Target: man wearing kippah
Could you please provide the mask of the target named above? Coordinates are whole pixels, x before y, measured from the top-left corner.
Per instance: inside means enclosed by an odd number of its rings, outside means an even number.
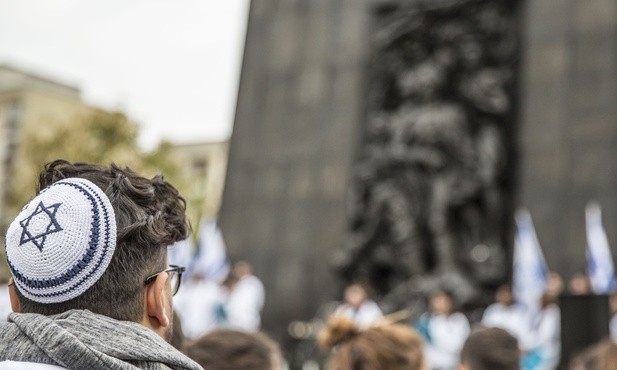
[[[9,291],[13,311],[6,322],[0,323],[0,369],[202,369],[199,365],[183,355],[166,342],[172,334],[172,297],[177,291],[184,268],[167,264],[167,246],[186,238],[189,232],[184,201],[176,189],[159,176],[147,179],[128,169],[122,169],[114,165],[107,167],[58,160],[47,165],[40,175],[37,196],[24,207],[7,231],[5,246],[8,265],[12,276]]]

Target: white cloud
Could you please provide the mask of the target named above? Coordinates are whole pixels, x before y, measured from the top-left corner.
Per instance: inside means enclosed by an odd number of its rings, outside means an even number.
[[[22,65],[30,70],[79,85],[86,101],[99,106],[122,109],[133,119],[143,124],[140,143],[149,148],[162,138],[181,142],[226,138],[230,133],[237,90],[248,11],[249,0],[212,1],[208,0],[89,0],[0,0],[0,62]]]

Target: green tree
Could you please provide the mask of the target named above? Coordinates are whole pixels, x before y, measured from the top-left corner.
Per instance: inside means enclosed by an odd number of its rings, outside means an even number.
[[[122,166],[126,166],[150,176],[160,171],[158,159],[169,177],[177,168],[169,161],[165,160],[164,156],[156,154],[157,149],[152,153],[142,153],[137,145],[138,126],[128,120],[124,114],[95,111],[90,114],[77,119],[64,122],[51,122],[44,127],[24,127],[13,165],[11,166],[7,197],[7,218],[12,219],[21,208],[34,194],[37,176],[44,164],[59,158],[74,162],[79,161],[107,165],[112,162]]]
[[[170,155],[171,144],[163,141],[155,150],[148,152],[141,151],[137,144],[138,126],[127,119],[125,114],[94,111],[92,113],[73,120],[68,120],[64,122],[50,121],[43,127],[23,127],[10,172],[5,204],[6,207],[1,225],[3,236],[10,222],[11,222],[26,202],[34,196],[37,177],[44,164],[56,159],[65,159],[72,162],[87,162],[105,165],[112,163],[122,166],[127,166],[144,175],[151,177],[160,172],[184,195],[184,189],[188,189],[187,182],[181,176],[180,167]],[[191,204],[191,200],[187,198],[187,204],[190,214],[202,208],[200,204]],[[0,266],[0,282],[2,279],[2,266]],[[2,265],[5,259],[0,257]]]

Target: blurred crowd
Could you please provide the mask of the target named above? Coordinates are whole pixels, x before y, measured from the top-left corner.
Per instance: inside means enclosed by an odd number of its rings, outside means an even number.
[[[481,309],[481,315],[477,315],[477,310],[466,315],[459,311],[453,295],[445,290],[434,290],[427,298],[427,312],[404,315],[398,326],[400,331],[404,327],[415,332],[415,336],[409,336],[407,345],[422,348],[422,354],[409,354],[415,363],[421,357],[429,370],[490,369],[556,370],[561,360],[561,316],[559,304],[561,296],[594,296],[589,277],[581,273],[573,275],[566,287],[561,275],[551,272],[544,292],[534,307],[517,302],[511,285],[502,285],[495,292],[494,303]],[[370,299],[366,288],[358,284],[352,284],[346,288],[344,295],[345,302],[336,310],[327,326],[329,333],[320,339],[323,348],[334,348],[341,338],[350,338],[340,332],[356,331],[360,333],[390,324],[395,314],[383,315],[374,301]],[[610,336],[572,358],[569,369],[617,369],[617,299],[617,293],[610,296]],[[461,364],[469,353],[470,348],[476,348],[475,352],[495,357],[492,361],[496,361],[492,366],[466,367]],[[475,347],[473,343],[476,330],[489,338],[495,336],[494,340],[477,339],[485,345]],[[516,347],[508,353],[499,343],[500,337],[507,337],[511,346]],[[511,366],[495,365],[501,360],[516,364]],[[495,328],[502,331],[492,331],[487,328]],[[468,317],[478,318],[470,321]],[[409,369],[418,367],[399,367]],[[334,367],[344,369],[352,367]],[[409,321],[409,316],[416,317]],[[513,353],[517,360],[512,360]]]
[[[277,343],[261,331],[261,314],[266,298],[266,289],[247,261],[239,261],[228,267],[217,228],[212,224],[212,240],[219,239],[218,247],[201,250],[195,266],[185,267],[177,264],[168,254],[168,246],[187,240],[189,231],[184,202],[174,187],[158,175],[149,180],[126,168],[108,167],[59,160],[46,165],[39,178],[38,195],[25,205],[6,233],[5,250],[11,273],[10,281],[0,282],[0,370],[33,369],[195,369],[217,370],[238,369],[275,370],[289,368]],[[537,300],[523,304],[508,284],[496,289],[494,304],[481,308],[482,314],[462,312],[449,290],[434,290],[427,296],[426,313],[407,310],[384,314],[363,284],[351,284],[343,291],[343,301],[335,307],[310,339],[326,352],[325,370],[555,370],[562,359],[564,296],[600,297],[587,274],[575,274],[566,285],[558,273],[549,273]],[[570,370],[617,370],[617,295],[610,298],[612,314],[609,336],[567,359]],[[303,365],[303,370],[319,367],[316,363]],[[210,261],[207,268],[196,268],[202,261]]]
[[[560,312],[557,299],[561,294],[583,295],[592,294],[591,285],[584,274],[573,275],[565,290],[563,281],[557,273],[551,273],[548,288],[535,309],[529,309],[515,301],[511,286],[503,285],[496,290],[494,303],[485,308],[479,322],[470,322],[466,315],[456,309],[456,302],[447,290],[435,290],[427,297],[429,310],[419,315],[409,324],[411,313],[384,315],[376,302],[369,298],[368,289],[361,284],[352,284],[346,287],[342,302],[331,315],[316,339],[319,347],[329,354],[326,366],[329,370],[371,369],[406,370],[550,370],[557,369],[560,358]],[[260,315],[265,299],[265,289],[246,261],[238,261],[231,269],[226,279],[219,283],[196,277],[185,283],[175,302],[174,334],[170,341],[173,346],[206,369],[218,370],[237,369],[275,370],[286,368],[284,357],[278,344],[260,330]],[[588,348],[575,357],[567,368],[572,370],[617,369],[617,346],[615,342],[615,306],[611,306],[614,315],[611,321],[611,336]],[[7,287],[4,283],[0,288],[1,317],[5,318],[11,310]],[[615,304],[617,299],[611,299],[611,304]]]
[[[190,338],[195,338],[202,334],[218,328],[232,328],[253,331],[260,329],[261,319],[261,314],[265,301],[265,290],[261,281],[253,273],[251,265],[245,261],[238,261],[233,266],[227,277],[219,282],[205,278],[201,275],[195,274],[184,284],[182,289],[174,299],[174,305],[175,309],[183,320],[192,324],[184,329],[185,335]]]
[[[461,312],[451,292],[444,290],[434,290],[427,298],[427,312],[402,312],[384,315],[378,303],[369,297],[369,290],[364,284],[348,284],[343,293],[343,300],[330,315],[316,340],[320,348],[329,354],[326,367],[331,370],[372,369],[465,370],[503,369],[540,370],[556,370],[560,361],[561,325],[560,318],[559,297],[565,294],[573,296],[594,295],[589,278],[583,273],[573,275],[566,285],[559,274],[550,272],[544,293],[535,306],[531,307],[516,301],[511,285],[502,285],[495,290],[494,303],[481,309],[482,315]],[[253,369],[274,370],[286,368],[286,362],[277,343],[260,331],[262,310],[265,302],[265,288],[247,261],[237,261],[227,271],[226,277],[215,280],[196,273],[184,281],[178,295],[174,299],[174,333],[171,344],[206,369]],[[568,368],[574,370],[617,369],[617,295],[611,295],[610,300],[611,307],[610,337],[583,351],[572,360]],[[8,286],[5,281],[0,287],[0,321],[5,319],[11,311]]]

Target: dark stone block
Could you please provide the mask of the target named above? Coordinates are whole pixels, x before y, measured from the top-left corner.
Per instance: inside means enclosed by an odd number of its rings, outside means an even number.
[[[251,9],[226,186],[220,220],[231,256],[245,258],[252,262],[269,291],[263,325],[279,338],[284,338],[289,320],[310,318],[321,304],[337,295],[341,283],[328,264],[336,249],[348,243],[348,191],[353,183],[352,169],[365,139],[365,125],[370,102],[372,72],[366,67],[374,51],[375,9],[380,5],[429,3],[423,0],[405,2],[344,0],[318,1],[282,1],[252,0]],[[617,5],[613,0],[583,1],[529,0],[522,3],[520,23],[514,16],[512,25],[522,25],[522,50],[504,63],[516,73],[516,62],[521,59],[521,74],[508,89],[518,89],[521,111],[519,120],[515,109],[506,115],[503,134],[507,157],[505,175],[499,183],[506,200],[496,231],[506,249],[512,239],[510,211],[516,204],[530,209],[549,266],[567,277],[585,267],[584,206],[589,200],[597,199],[603,207],[609,240],[614,248],[617,241],[617,207],[617,55]],[[431,3],[458,3],[458,0],[436,0]],[[495,1],[503,5],[517,2]]]

